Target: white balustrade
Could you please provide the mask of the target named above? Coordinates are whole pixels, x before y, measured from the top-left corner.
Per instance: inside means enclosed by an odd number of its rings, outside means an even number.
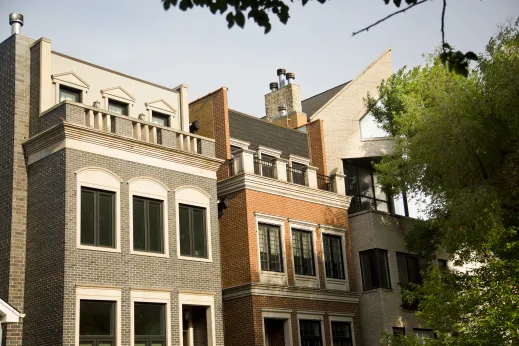
[[[96,111],[89,109],[85,114],[85,125],[88,127],[108,132],[112,131],[111,130],[111,116],[100,111]]]

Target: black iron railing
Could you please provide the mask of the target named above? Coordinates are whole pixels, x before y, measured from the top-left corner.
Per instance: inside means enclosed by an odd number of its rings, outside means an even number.
[[[288,181],[297,184],[302,185],[306,185],[305,178],[305,170],[296,168],[289,166],[287,166],[287,177]]]
[[[254,166],[255,174],[261,175],[267,177],[274,178],[274,174],[275,166],[274,162],[262,160],[258,158],[254,158]]]
[[[327,191],[331,191],[333,190],[333,186],[332,181],[329,176],[324,175],[317,173],[317,183],[318,189],[324,190]]]

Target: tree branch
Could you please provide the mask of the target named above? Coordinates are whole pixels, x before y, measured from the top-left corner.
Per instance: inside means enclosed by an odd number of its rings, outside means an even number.
[[[418,1],[415,3],[406,7],[406,8],[399,10],[387,16],[368,26],[356,32],[352,32],[352,36],[354,36],[364,31],[368,31],[371,28],[385,21],[398,14],[403,13],[408,10],[416,6],[424,3],[428,1],[429,0],[420,0],[422,1]],[[443,29],[443,25],[442,23],[442,27]],[[446,0],[444,0],[445,3]]]
[[[446,0],[443,0],[443,4],[441,20],[441,24],[442,42],[442,47],[444,54],[445,52],[445,33],[444,29],[445,25],[445,16],[447,3]]]

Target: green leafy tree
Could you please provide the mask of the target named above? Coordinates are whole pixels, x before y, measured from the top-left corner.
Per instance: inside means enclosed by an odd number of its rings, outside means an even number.
[[[383,128],[395,138],[394,152],[376,165],[380,182],[390,191],[424,195],[430,201],[426,221],[419,222],[406,238],[409,249],[432,258],[437,250],[444,250],[453,255],[457,265],[478,264],[464,271],[440,271],[432,268],[426,273],[424,283],[407,294],[409,301],[420,298],[418,315],[437,333],[437,340],[426,341],[426,345],[519,345],[519,20],[514,24],[503,27],[487,46],[486,53],[480,56],[476,67],[468,73],[466,78],[453,72],[442,64],[437,54],[431,54],[427,66],[400,70],[379,87],[380,102],[368,96],[366,104]],[[384,341],[388,345],[399,345],[406,340],[388,336]]]

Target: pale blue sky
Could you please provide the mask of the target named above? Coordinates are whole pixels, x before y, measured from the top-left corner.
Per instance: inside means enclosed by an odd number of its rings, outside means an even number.
[[[9,12],[19,12],[25,15],[24,35],[35,38],[46,37],[52,40],[52,49],[118,71],[170,87],[183,83],[189,85],[189,98],[193,100],[224,85],[229,88],[229,104],[231,108],[258,116],[264,116],[264,94],[268,92],[268,83],[276,80],[276,68],[284,68],[296,74],[296,83],[300,85],[303,99],[353,78],[386,49],[393,48],[393,70],[405,65],[412,66],[423,62],[422,53],[431,51],[440,41],[440,18],[442,1],[435,0],[417,7],[382,24],[360,35],[351,38],[351,33],[388,14],[395,7],[385,6],[382,0],[334,0],[322,5],[313,0],[303,9],[299,1],[291,5],[291,18],[286,26],[273,21],[273,30],[267,35],[253,22],[247,24],[244,30],[237,28],[227,29],[225,18],[200,9],[185,12],[175,9],[164,11],[160,0],[67,0],[0,0],[0,40],[7,38],[10,33],[8,18]],[[446,21],[447,40],[461,50],[481,52],[498,25],[519,15],[519,0],[449,0]]]

